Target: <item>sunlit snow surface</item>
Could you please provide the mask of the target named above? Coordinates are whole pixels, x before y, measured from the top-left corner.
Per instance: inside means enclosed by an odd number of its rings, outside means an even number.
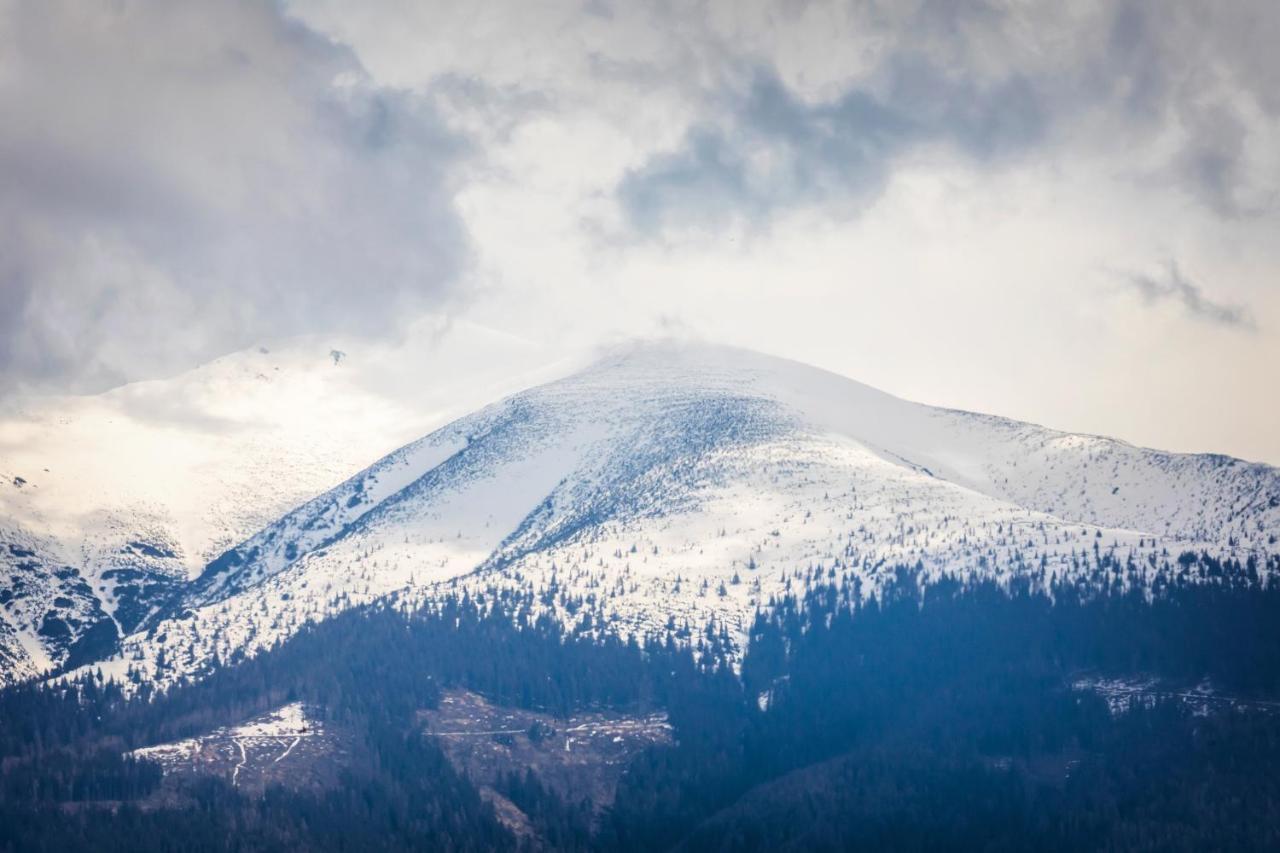
[[[554,374],[556,358],[539,346],[474,325],[423,321],[403,342],[379,345],[325,338],[297,339],[232,354],[177,377],[130,384],[100,395],[9,401],[0,418],[0,684],[59,664],[74,641],[98,620],[113,619],[123,634],[133,630],[168,586],[185,583],[220,554],[306,500],[324,492],[388,452],[457,417]],[[66,634],[40,631],[50,613]],[[70,567],[77,577],[57,578]],[[335,348],[347,354],[335,362]]]
[[[240,651],[252,654],[291,634],[306,622],[393,593],[409,604],[463,589],[554,589],[588,603],[595,629],[641,636],[688,625],[695,634],[713,620],[740,643],[753,612],[793,583],[793,573],[819,567],[875,590],[887,565],[920,563],[927,574],[945,571],[1006,577],[1043,561],[1051,578],[1072,573],[1076,555],[1104,548],[1145,567],[1147,556],[1193,549],[1240,556],[1265,551],[1280,530],[1280,477],[1275,469],[1221,457],[1158,453],[1102,438],[1064,434],[1032,425],[909,403],[818,369],[738,350],[679,344],[652,344],[617,350],[583,372],[506,398],[414,442],[264,528],[209,566],[171,617],[126,640],[123,653],[103,668],[119,677],[132,667],[162,683]],[[548,596],[544,606],[569,623],[582,619]]]

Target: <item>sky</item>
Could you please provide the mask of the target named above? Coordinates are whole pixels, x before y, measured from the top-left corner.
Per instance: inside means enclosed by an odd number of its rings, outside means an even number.
[[[565,348],[663,334],[740,345],[816,364],[913,400],[1009,416],[1166,449],[1221,452],[1280,465],[1280,50],[1280,5],[1266,0],[1215,3],[1180,0],[801,2],[329,2],[0,0],[0,394],[93,393],[133,380],[166,376],[268,339],[330,333],[393,341],[424,315],[456,317]]]

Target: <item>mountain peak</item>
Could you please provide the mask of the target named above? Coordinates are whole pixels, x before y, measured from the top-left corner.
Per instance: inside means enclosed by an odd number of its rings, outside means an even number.
[[[197,670],[216,657],[263,648],[316,618],[394,594],[421,601],[455,588],[506,588],[514,595],[555,588],[610,603],[612,631],[654,632],[676,612],[688,623],[741,626],[802,567],[836,567],[870,590],[880,582],[877,567],[905,561],[922,569],[1010,577],[1034,560],[1045,584],[1083,569],[1077,555],[1103,543],[1143,566],[1183,550],[1248,557],[1271,548],[1280,529],[1280,478],[1275,469],[1214,456],[1170,454],[999,418],[912,403],[816,367],[736,347],[672,338],[629,341],[538,371],[526,344],[465,330],[403,369],[405,355],[358,350],[336,371],[317,340],[244,354],[178,382],[179,402],[233,397],[285,404],[313,390],[372,378],[413,390],[427,368],[434,391],[407,405],[366,411],[361,400],[334,394],[324,419],[266,418],[214,444],[197,440],[207,429],[163,409],[157,446],[180,442],[188,466],[148,480],[200,499],[189,506],[162,493],[121,504],[78,542],[23,532],[41,513],[75,507],[57,499],[66,482],[47,472],[4,495],[19,525],[0,531],[0,558],[35,591],[9,607],[0,647],[16,672],[98,657],[123,635],[124,652],[110,667],[144,659],[167,679]],[[161,382],[81,402],[82,428],[125,429],[133,438],[113,455],[87,457],[80,479],[127,491],[145,434],[130,417],[166,395]],[[356,468],[414,418],[434,427],[334,486],[342,474]],[[513,364],[551,378],[516,391]],[[33,455],[20,470],[40,470]],[[486,404],[459,410],[467,398]]]
[[[1263,552],[1280,530],[1280,476],[1267,466],[1223,465],[1215,458],[1166,454],[1094,437],[1074,436],[1014,421],[914,404],[817,368],[740,349],[659,339],[614,346],[576,372],[514,394],[432,431],[266,526],[219,557],[140,633],[127,638],[115,668],[146,661],[161,681],[198,670],[212,658],[264,648],[317,617],[392,595],[420,602],[448,592],[505,590],[567,623],[578,623],[580,602],[593,602],[599,621],[615,633],[660,637],[673,624],[719,626],[740,640],[755,611],[785,593],[795,571],[824,571],[870,591],[884,581],[883,567],[908,563],[920,571],[1006,578],[1030,571],[1045,586],[1093,569],[1082,553],[1150,567],[1183,550],[1245,555]]]

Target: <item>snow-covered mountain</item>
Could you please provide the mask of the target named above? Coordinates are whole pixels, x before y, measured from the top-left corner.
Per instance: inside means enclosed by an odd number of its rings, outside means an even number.
[[[133,383],[99,395],[10,401],[0,415],[0,683],[103,654],[219,555],[302,502],[325,491],[404,442],[556,370],[554,355],[537,345],[479,326],[426,319],[401,342],[381,345],[325,338],[294,339],[235,353],[171,379]]]
[[[166,681],[266,647],[311,621],[386,595],[416,602],[460,590],[516,589],[536,592],[536,605],[581,629],[647,636],[693,636],[710,625],[741,642],[753,613],[804,574],[873,590],[893,565],[1004,578],[1021,572],[1043,584],[1074,575],[1104,552],[1130,567],[1126,579],[1143,577],[1187,549],[1266,563],[1280,536],[1280,470],[1220,456],[1171,454],[993,417],[908,403],[848,379],[800,364],[735,349],[661,342],[618,348],[578,373],[522,391],[441,427],[280,517],[216,558],[159,614],[148,619],[103,669]]]

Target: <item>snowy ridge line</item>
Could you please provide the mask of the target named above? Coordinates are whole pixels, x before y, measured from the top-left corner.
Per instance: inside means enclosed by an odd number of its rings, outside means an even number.
[[[1088,575],[1104,556],[1118,564],[1125,584],[1143,584],[1186,550],[1268,568],[1280,531],[1280,474],[1273,468],[1216,457],[1161,454],[1120,443],[911,403],[805,365],[727,348],[668,344],[629,348],[569,377],[520,392],[428,434],[263,528],[193,586],[165,614],[123,640],[120,653],[100,665],[110,674],[168,684],[235,656],[255,654],[311,623],[397,592],[406,601],[424,601],[453,589],[498,589],[549,597],[549,613],[576,626],[590,613],[589,631],[645,636],[677,629],[691,637],[713,624],[739,645],[754,613],[816,571],[874,590],[881,565],[920,565],[930,576],[1034,577],[1047,584]]]
[[[0,602],[0,664],[0,685],[108,654],[112,646],[170,605],[176,594],[213,561],[303,503],[326,492],[389,452],[481,406],[573,368],[563,353],[463,321],[429,317],[415,323],[403,339],[389,343],[310,337],[263,343],[170,378],[129,384],[98,395],[12,399],[0,410],[0,531],[39,541],[38,569],[25,569],[0,545],[0,599],[7,589],[12,598]],[[82,601],[59,592],[56,571],[74,567],[89,590]],[[338,362],[330,355],[335,348],[347,354]]]

